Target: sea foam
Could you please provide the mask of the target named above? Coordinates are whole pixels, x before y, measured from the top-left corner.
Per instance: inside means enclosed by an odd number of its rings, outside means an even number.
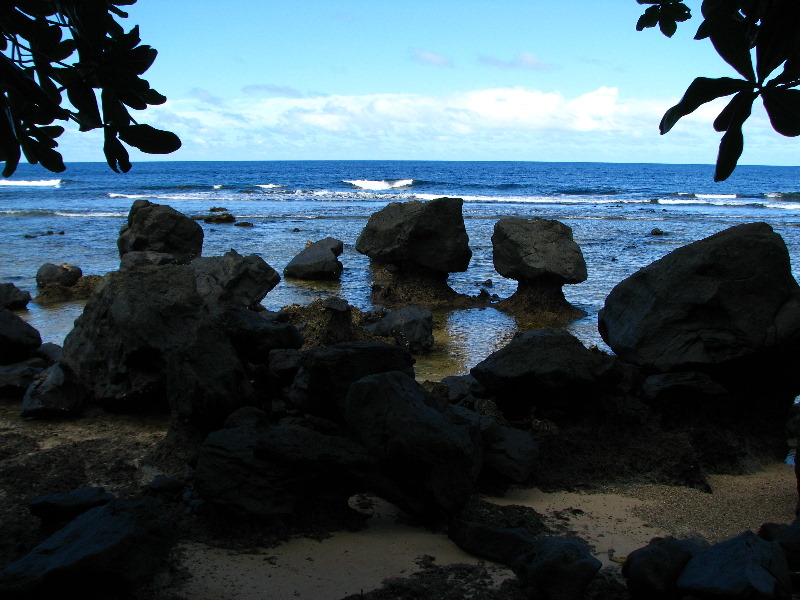
[[[0,180],[0,186],[34,187],[54,187],[56,188],[61,187],[62,179],[53,179],[51,180]]]
[[[398,189],[410,187],[414,184],[414,179],[402,179],[398,180],[344,180],[342,181],[360,189],[369,190],[383,190]]]

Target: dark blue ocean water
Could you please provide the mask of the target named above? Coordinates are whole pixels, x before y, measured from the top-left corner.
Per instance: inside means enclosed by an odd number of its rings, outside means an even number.
[[[587,259],[589,281],[564,288],[568,299],[590,314],[570,328],[586,343],[602,343],[596,331],[596,315],[611,288],[628,275],[677,247],[743,222],[767,221],[785,238],[797,273],[800,256],[800,167],[741,166],[727,182],[713,183],[713,166],[588,163],[379,161],[272,161],[268,162],[156,162],[135,164],[132,172],[120,176],[101,163],[69,164],[66,173],[56,174],[24,164],[10,180],[0,181],[0,281],[13,283],[35,294],[35,273],[41,264],[68,262],[80,266],[86,274],[103,274],[118,267],[116,238],[133,200],[140,198],[171,206],[189,215],[207,214],[211,206],[225,207],[239,219],[254,223],[252,228],[205,224],[204,256],[221,254],[232,248],[243,254],[258,253],[279,272],[306,243],[329,235],[344,240],[345,251],[341,258],[346,268],[341,283],[318,285],[283,281],[263,302],[271,310],[336,292],[358,307],[369,308],[370,278],[367,259],[354,251],[355,241],[370,215],[390,202],[450,196],[463,197],[465,220],[474,254],[469,271],[451,276],[451,284],[459,291],[475,295],[487,278],[495,282],[490,291],[504,297],[513,293],[517,283],[500,277],[493,269],[490,240],[494,223],[503,216],[556,218],[570,226]],[[512,319],[491,309],[442,314],[441,345],[453,358],[454,371],[465,371],[506,340],[517,327]],[[82,307],[74,303],[45,309],[34,305],[23,316],[39,328],[46,340],[60,342]],[[661,237],[649,234],[655,227],[667,233]]]

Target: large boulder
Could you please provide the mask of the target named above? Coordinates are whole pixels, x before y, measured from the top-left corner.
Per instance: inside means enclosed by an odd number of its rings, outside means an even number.
[[[394,338],[396,343],[414,354],[420,354],[429,351],[434,344],[433,329],[433,316],[430,310],[417,306],[409,306],[388,313],[378,322],[365,327],[366,331],[377,336]]]
[[[135,410],[152,406],[171,409],[180,416],[211,427],[239,406],[253,402],[253,392],[248,375],[229,338],[213,324],[209,309],[197,288],[195,270],[187,265],[164,265],[108,274],[99,292],[89,301],[64,343],[65,363],[87,387],[96,399],[119,410]]]
[[[789,255],[784,240],[765,223],[752,223],[732,227],[709,237],[680,248],[630,276],[611,291],[599,316],[599,329],[603,338],[617,355],[624,360],[662,372],[686,369],[693,366],[713,366],[783,348],[797,348],[800,343],[800,288],[792,275]],[[793,384],[800,392],[800,377]]]
[[[45,263],[38,270],[36,276],[37,287],[42,288],[51,284],[57,284],[66,287],[70,287],[76,284],[82,276],[82,270],[78,267],[68,263],[64,263],[57,265],[50,263]]]
[[[264,298],[280,281],[278,273],[260,257],[256,255],[243,256],[231,250],[222,256],[207,257],[194,259],[191,264],[197,280],[197,290],[210,307],[226,304],[232,304],[255,309]]]
[[[242,515],[263,517],[294,514],[300,504],[308,504],[325,498],[345,505],[348,497],[367,488],[360,480],[371,471],[376,462],[360,444],[342,437],[325,435],[299,424],[281,424],[273,427],[244,426],[220,430],[210,434],[199,449],[197,464],[194,475],[195,487],[204,500],[226,511]]]
[[[379,461],[390,483],[378,492],[391,501],[427,520],[437,520],[462,507],[473,493],[482,463],[482,440],[476,422],[465,419],[447,405],[435,399],[410,376],[400,371],[367,376],[351,385],[346,401],[345,423]]]
[[[520,332],[506,346],[495,352],[471,369],[471,373],[509,418],[526,417],[535,406],[539,418],[548,418],[558,421],[566,416],[583,415],[598,392],[614,384],[614,358],[592,352],[570,333],[557,329],[543,329]]]
[[[412,269],[419,268],[441,273],[459,272],[467,269],[472,254],[468,244],[468,239],[461,210],[463,202],[461,198],[441,198],[425,202],[415,201],[400,203],[391,203],[371,216],[365,228],[357,239],[356,249],[378,263],[391,264],[401,269]]]
[[[698,539],[689,539],[681,540],[670,538],[656,538],[649,544],[630,553],[623,564],[622,573],[626,580],[628,591],[635,600],[667,600],[676,597],[678,579],[689,561],[708,546],[706,541]]]
[[[557,537],[541,537],[533,541],[528,551],[513,563],[512,568],[523,586],[529,588],[531,597],[544,598],[551,600],[581,600],[590,582],[599,571],[602,565],[599,560],[593,557],[586,543],[577,538]]]
[[[90,401],[88,392],[69,370],[59,363],[55,363],[36,376],[25,392],[20,409],[20,415],[25,418],[47,418],[73,416],[80,413]]]
[[[162,564],[177,539],[172,521],[161,512],[156,501],[150,497],[130,500],[112,500],[104,505],[87,511],[33,549],[30,553],[5,567],[0,573],[0,591],[7,597],[41,598],[58,596],[79,597],[107,597],[109,590],[120,589],[129,590],[148,581]]]
[[[306,280],[336,280],[340,278],[343,268],[342,264],[337,258],[343,253],[343,241],[330,237],[315,242],[311,243],[307,246],[287,264],[284,270],[284,276]]]
[[[576,284],[587,280],[586,264],[579,246],[574,242],[571,228],[558,221],[538,218],[528,219],[517,217],[506,217],[496,222],[492,237],[494,266],[499,274],[518,281],[518,289],[512,297],[498,304],[498,308],[547,316],[551,314],[564,320],[570,320],[586,314],[567,302],[562,291],[563,284]]]
[[[174,262],[184,264],[201,255],[204,234],[201,226],[192,219],[168,206],[155,204],[145,200],[136,200],[131,207],[126,224],[121,229],[117,244],[121,257],[129,252],[153,252],[171,255]]]
[[[789,597],[792,588],[786,559],[779,543],[762,540],[750,530],[736,537],[712,546],[694,556],[683,570],[677,582],[678,591],[684,595],[695,597],[772,600],[776,600]]]
[[[21,290],[12,283],[0,283],[0,308],[12,310],[18,310],[25,309],[31,300],[30,292]]]
[[[46,361],[38,357],[33,357],[26,360],[12,364],[6,365],[0,365],[0,398],[18,399],[22,397],[36,377],[45,369],[47,365]]]
[[[42,343],[40,334],[36,329],[10,310],[6,309],[0,309],[0,365],[5,365],[23,361],[31,357],[36,350]]]
[[[800,349],[800,289],[792,274],[789,255],[784,240],[765,223],[752,223],[733,227],[678,249],[627,278],[613,289],[599,315],[599,332],[619,358],[654,374],[642,387],[642,398],[666,417],[665,425],[694,427],[693,439],[704,463],[714,470],[739,471],[737,463],[751,453],[758,459],[763,457],[778,458],[786,454],[785,422],[795,397],[800,391],[800,376],[796,367]]]
[[[309,413],[340,421],[346,405],[346,400],[351,384],[365,376],[390,371],[400,371],[413,378],[413,366],[414,360],[408,352],[394,345],[375,342],[356,342],[341,342],[327,347],[310,349],[305,355],[302,364],[288,393],[288,398],[293,405]]]
[[[461,198],[440,198],[426,202],[416,201],[392,203],[372,215],[356,242],[356,250],[370,257],[373,262],[389,269],[392,274],[392,282],[382,293],[382,300],[396,303],[433,305],[452,301],[459,296],[446,283],[448,273],[466,271],[472,254],[461,210],[463,202]]]

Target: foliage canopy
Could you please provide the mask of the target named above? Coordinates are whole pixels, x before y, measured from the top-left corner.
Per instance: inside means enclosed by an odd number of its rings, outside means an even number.
[[[720,97],[733,96],[713,123],[714,130],[723,133],[716,162],[715,181],[726,180],[736,167],[744,147],[743,124],[750,117],[754,101],[760,96],[774,130],[783,135],[793,137],[800,135],[800,45],[800,3],[796,0],[703,0],[701,8],[703,18],[694,39],[709,39],[717,52],[741,77],[695,78],[680,101],[665,113],[660,124],[661,135],[667,133],[682,118],[706,103]],[[638,20],[637,30],[658,26],[663,34],[671,38],[677,28],[677,23],[691,18],[691,9],[679,0],[637,0],[639,4],[650,5]]]
[[[104,153],[110,167],[115,171],[127,172],[131,166],[125,143],[149,154],[165,154],[176,150],[182,145],[176,134],[136,122],[128,109],[143,110],[150,106],[164,103],[167,99],[141,78],[156,58],[157,51],[148,45],[141,44],[138,25],[126,32],[116,19],[128,17],[119,7],[135,4],[136,0],[8,0],[0,11],[0,160],[6,164],[2,175],[7,177],[14,173],[23,154],[29,163],[38,163],[55,173],[66,169],[56,140],[65,130],[54,121],[73,121],[81,132],[102,128],[104,133]]]

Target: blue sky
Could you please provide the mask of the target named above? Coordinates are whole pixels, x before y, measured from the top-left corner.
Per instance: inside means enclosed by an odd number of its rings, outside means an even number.
[[[644,8],[632,0],[460,0],[337,0],[258,1],[142,0],[128,9],[127,28],[139,23],[142,39],[160,51],[155,63],[145,76],[169,101],[138,116],[140,121],[177,132],[184,146],[168,160],[253,160],[298,159],[501,160],[714,163],[719,136],[710,126],[721,105],[713,105],[680,122],[667,136],[658,136],[658,124],[663,111],[676,102],[695,76],[736,76],[705,41],[691,40],[699,23],[699,2],[689,2],[697,16],[682,26],[671,41],[652,29],[636,33],[634,24]],[[800,142],[773,133],[762,110],[757,110],[745,128],[746,144],[741,164],[800,164]],[[96,134],[66,134],[61,145],[68,160],[104,160]],[[132,151],[133,160],[153,159]]]

